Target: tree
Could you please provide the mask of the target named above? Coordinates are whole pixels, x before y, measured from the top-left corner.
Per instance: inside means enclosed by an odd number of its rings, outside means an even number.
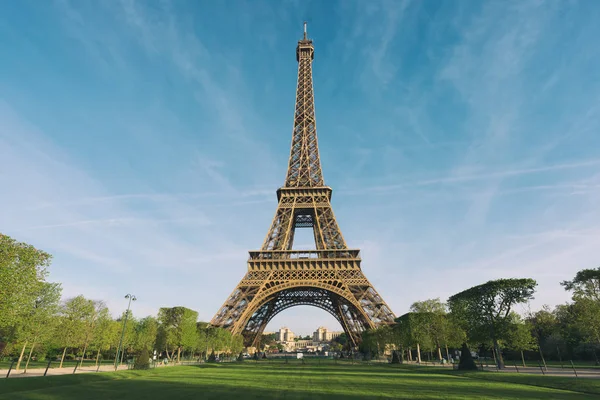
[[[533,335],[532,336],[533,327],[531,323],[527,321],[522,321],[519,315],[513,314],[513,321],[507,332],[506,339],[506,343],[507,347],[520,352],[523,367],[526,367],[523,351],[532,350],[536,348],[536,341]]]
[[[181,350],[194,348],[197,344],[197,328],[196,324],[198,316],[196,311],[180,306],[171,308],[159,308],[158,319],[160,325],[158,339],[159,343],[163,345],[166,351],[168,359],[172,359],[177,349],[177,361],[180,362]],[[169,355],[169,349],[173,350]]]
[[[459,370],[477,370],[477,367],[475,363],[471,354],[470,348],[468,347],[467,343],[463,343],[458,367]]]
[[[574,317],[573,321],[578,330],[583,334],[584,339],[595,342],[600,344],[600,302],[595,301],[590,298],[578,298],[571,306],[571,311]]]
[[[66,301],[62,307],[59,328],[60,340],[63,350],[59,368],[62,368],[67,348],[78,348],[84,344],[86,339],[86,330],[87,324],[94,312],[94,303],[90,300],[85,299],[81,294]]]
[[[38,292],[33,305],[29,313],[24,319],[22,329],[22,337],[25,341],[23,348],[24,350],[27,343],[31,343],[30,349],[25,368],[26,371],[33,352],[36,345],[45,341],[50,338],[53,333],[56,326],[55,317],[59,309],[61,290],[60,284],[44,282],[37,286]],[[23,356],[23,350],[17,363],[16,370],[18,370]]]
[[[120,331],[120,324],[111,318],[108,308],[103,308],[98,314],[97,318],[91,343],[90,344],[91,348],[96,351],[95,361],[97,366],[99,360],[101,351],[104,351],[110,349],[112,345],[116,345],[118,343]]]
[[[568,291],[573,291],[573,300],[582,299],[589,299],[600,303],[600,267],[594,269],[585,269],[578,271],[574,279],[570,281],[564,281],[560,284]]]
[[[262,350],[266,347],[275,346],[276,344],[276,336],[273,332],[272,334],[262,334],[260,338],[259,346]]]
[[[142,348],[142,349],[139,353],[139,354],[135,360],[134,365],[134,369],[143,370],[149,369],[150,365],[149,356],[148,350],[146,348]]]
[[[216,351],[218,355],[219,354],[226,352],[229,348],[231,344],[232,336],[229,330],[218,327],[213,329],[210,336],[212,349]]]
[[[431,313],[410,312],[401,316],[396,319],[396,334],[400,339],[401,344],[408,349],[409,349],[415,346],[417,351],[417,362],[421,363],[421,347],[429,348],[433,348],[434,339],[431,337],[429,326]]]
[[[129,355],[135,352],[136,333],[135,328],[137,324],[137,321],[134,317],[132,310],[129,309],[123,312],[117,320],[118,326],[118,333],[115,339],[114,346],[118,348],[120,342],[121,346],[121,350],[119,353],[119,357],[118,364],[122,363],[126,353]]]
[[[384,354],[388,345],[392,344],[393,340],[392,338],[393,334],[392,327],[388,325],[383,325],[376,329],[375,328],[374,334],[377,345],[377,354],[379,355]]]
[[[201,354],[204,353],[206,358],[208,357],[209,339],[209,332],[211,328],[210,324],[205,322],[197,322],[196,327],[196,344],[194,348],[196,350]]]
[[[17,339],[16,335],[19,329],[24,323],[24,319],[29,315],[40,293],[40,286],[44,283],[47,276],[47,269],[51,261],[51,255],[28,244],[19,242],[4,234],[0,234],[0,342],[11,342]]]
[[[232,354],[241,353],[244,348],[244,340],[243,336],[238,334],[239,335],[232,335],[230,347],[230,351]]]
[[[365,360],[370,360],[373,353],[377,353],[378,349],[377,337],[374,329],[370,329],[362,332],[362,340],[360,346],[360,350],[365,356]],[[368,358],[367,356],[368,353]]]
[[[448,303],[452,312],[463,322],[463,326],[468,327],[468,332],[477,335],[485,331],[489,332],[488,336],[491,340],[497,357],[498,368],[504,368],[503,358],[500,349],[499,341],[506,333],[511,321],[510,313],[514,305],[532,300],[537,284],[534,279],[499,279],[473,287],[450,297]]]
[[[583,335],[586,340],[593,341],[600,344],[600,267],[593,269],[585,269],[578,271],[574,279],[570,281],[564,281],[560,284],[568,291],[573,291],[573,297],[574,303],[571,310],[575,316],[574,322]]]
[[[542,362],[546,367],[544,352],[547,346],[547,343],[551,337],[553,337],[559,328],[557,319],[554,313],[550,310],[549,306],[544,305],[541,310],[534,313],[529,312],[527,316],[527,322],[531,323],[533,336],[535,337]]]
[[[136,323],[134,328],[135,332],[135,340],[134,349],[137,350],[150,349],[154,349],[156,339],[158,330],[158,321],[153,317],[149,316],[140,320]]]
[[[410,311],[421,314],[424,321],[424,328],[427,332],[427,335],[434,341],[437,351],[439,360],[442,359],[441,347],[442,341],[446,348],[446,356],[449,357],[448,344],[450,326],[449,326],[445,304],[441,302],[439,298],[412,303]]]
[[[342,346],[340,343],[336,342],[332,342],[330,346],[330,350],[335,353],[340,353],[342,350]]]
[[[84,317],[84,326],[85,334],[84,345],[82,354],[81,359],[81,363],[83,363],[88,346],[93,337],[94,332],[98,317],[104,313],[108,312],[108,309],[103,301],[98,301],[88,300],[88,304],[87,313]]]
[[[340,335],[333,339],[333,341],[338,343],[344,346],[348,343],[348,339],[346,333],[344,332],[345,333],[341,333]]]

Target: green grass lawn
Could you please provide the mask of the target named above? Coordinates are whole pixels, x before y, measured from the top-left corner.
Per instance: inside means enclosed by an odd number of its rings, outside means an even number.
[[[161,368],[147,371],[125,371],[113,373],[86,374],[0,380],[0,399],[163,399],[167,400],[196,398],[207,399],[362,399],[388,398],[429,399],[591,399],[600,396],[600,382],[594,379],[578,380],[566,378],[538,377],[490,372],[461,373],[441,368],[418,368],[389,365],[367,365],[342,363],[302,364],[298,362],[262,361],[257,363],[248,361],[240,364],[231,363]]]

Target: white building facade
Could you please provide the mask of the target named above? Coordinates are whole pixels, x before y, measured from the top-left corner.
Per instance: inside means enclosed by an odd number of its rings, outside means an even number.
[[[327,328],[323,327],[319,327],[313,334],[313,341],[318,342],[330,342],[341,335],[344,332],[338,331],[329,331]]]

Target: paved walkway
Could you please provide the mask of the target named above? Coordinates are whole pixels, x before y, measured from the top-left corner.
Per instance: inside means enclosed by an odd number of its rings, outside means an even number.
[[[46,369],[45,367],[43,368],[29,368],[26,373],[24,371],[22,367],[19,371],[13,369],[10,373],[9,379],[15,378],[38,377],[43,376]],[[99,367],[99,368],[93,365],[87,365],[82,367],[78,367],[75,372],[76,374],[85,373],[108,372],[115,372],[114,365],[106,365],[106,364]],[[57,375],[73,374],[75,369],[74,366],[59,368],[51,366],[48,370],[46,376]],[[169,367],[177,365],[189,365],[198,364],[198,361],[183,361],[179,363],[159,364],[157,363],[153,368]],[[6,378],[9,369],[0,369],[0,378]],[[119,366],[118,370],[120,371],[129,369],[125,364]]]
[[[566,377],[593,378],[600,379],[600,369],[586,368],[576,368],[576,373],[571,367],[567,368],[549,367],[543,370],[538,367],[533,367],[511,366],[507,365],[504,369],[499,371],[494,367],[484,367],[485,370],[492,371],[496,371],[502,373],[522,373],[538,375],[561,376]]]
[[[576,371],[576,374],[570,365],[565,364],[565,368],[555,367],[551,367],[545,368],[543,372],[538,366],[530,366],[526,367],[510,365],[506,365],[503,370],[497,370],[495,366],[491,365],[484,365],[483,370],[492,372],[507,373],[518,373],[538,375],[559,376],[565,377],[592,378],[600,379],[600,369],[575,367]],[[424,362],[420,365],[425,366],[444,367],[451,368],[455,367],[451,364],[444,364]],[[420,364],[413,362],[405,362],[405,364],[416,365]]]
[[[24,371],[22,367],[18,372],[14,368],[10,373],[9,378],[15,378],[36,377],[43,376],[46,368],[29,368],[26,373]],[[93,366],[88,366],[78,367],[75,373],[85,373],[108,372],[114,371],[114,365],[103,365],[99,367]],[[70,367],[56,368],[52,367],[48,369],[46,376],[55,375],[73,374],[75,368],[71,366]],[[9,369],[0,369],[0,378],[6,378]],[[127,370],[127,365],[121,365],[117,370]]]

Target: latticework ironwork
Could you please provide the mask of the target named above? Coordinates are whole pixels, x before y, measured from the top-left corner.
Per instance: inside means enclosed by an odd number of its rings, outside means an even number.
[[[320,308],[328,312],[338,320],[353,345],[359,345],[362,331],[393,322],[395,316],[361,271],[359,250],[348,249],[335,218],[330,202],[332,190],[324,184],[318,149],[312,77],[312,62],[314,58],[313,42],[307,38],[305,29],[304,38],[298,42],[296,51],[298,64],[298,82],[290,158],[285,184],[277,192],[279,204],[272,223],[261,250],[250,252],[247,273],[211,321],[213,325],[229,328],[234,333],[243,335],[247,346],[254,345],[271,319],[280,312],[293,306],[308,305]],[[313,228],[316,249],[304,251],[292,250],[295,228]]]

